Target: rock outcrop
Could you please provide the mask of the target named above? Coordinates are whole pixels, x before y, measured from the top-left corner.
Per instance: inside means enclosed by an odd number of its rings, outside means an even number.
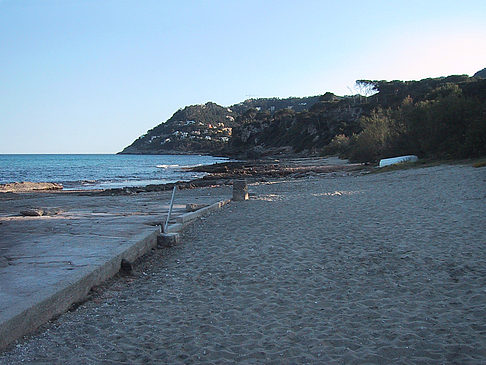
[[[46,182],[14,182],[16,183],[0,184],[0,193],[15,192],[24,192],[44,190],[62,190],[63,186],[62,184]]]
[[[62,212],[63,211],[59,208],[30,208],[20,211],[20,215],[25,216],[53,216],[58,214]]]

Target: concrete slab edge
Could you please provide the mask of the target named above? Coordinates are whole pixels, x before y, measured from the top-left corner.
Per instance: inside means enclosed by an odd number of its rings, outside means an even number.
[[[21,337],[33,331],[43,324],[55,317],[67,311],[71,305],[85,299],[91,288],[114,276],[120,269],[122,259],[133,261],[147,252],[153,247],[157,247],[157,236],[160,230],[155,230],[149,234],[143,233],[144,237],[137,236],[135,243],[120,253],[103,264],[96,267],[95,269],[85,273],[77,280],[67,285],[52,295],[37,303],[13,317],[0,324],[0,350],[4,349],[10,344]]]
[[[91,288],[114,276],[120,269],[122,258],[132,262],[147,252],[152,248],[157,246],[157,237],[160,231],[157,229],[141,239],[139,239],[132,245],[124,251],[93,270],[84,274],[81,278],[61,289],[52,295],[34,305],[0,324],[0,350],[4,349],[11,343],[25,335],[32,332],[40,326],[55,317],[67,311],[71,305],[85,299]],[[232,199],[227,199],[215,203],[194,212],[187,213],[177,219],[178,223],[168,226],[168,233],[178,233],[190,223],[197,218],[205,216],[229,203]]]

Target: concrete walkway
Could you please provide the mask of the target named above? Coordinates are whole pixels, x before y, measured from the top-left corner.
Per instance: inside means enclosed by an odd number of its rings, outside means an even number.
[[[83,195],[68,193],[0,194],[0,349],[54,317],[64,312],[73,304],[84,299],[91,288],[117,273],[122,259],[133,261],[157,245],[158,225],[165,221],[172,192],[165,192],[110,196]],[[210,205],[223,201],[230,196],[230,188],[177,191],[170,230],[178,230],[192,218],[197,217],[198,213],[186,214],[186,204],[191,203]],[[30,208],[39,208],[61,210],[57,215],[33,217],[21,216],[19,212]]]

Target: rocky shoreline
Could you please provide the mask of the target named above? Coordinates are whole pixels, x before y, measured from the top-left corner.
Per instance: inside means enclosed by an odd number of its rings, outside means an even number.
[[[211,187],[227,185],[232,185],[234,179],[245,179],[249,182],[265,182],[270,179],[293,178],[301,178],[314,175],[335,173],[352,174],[360,174],[368,172],[369,168],[362,164],[351,164],[344,160],[333,157],[329,158],[308,158],[251,160],[220,163],[211,165],[206,165],[188,168],[187,171],[208,173],[209,174],[201,178],[185,182],[180,182],[164,184],[154,184],[141,187],[131,187],[108,189],[102,191],[92,192],[83,192],[87,194],[100,194],[104,195],[121,194],[134,194],[138,193],[171,190],[176,185],[180,190],[204,187]]]
[[[39,183],[25,182],[0,185],[0,192],[9,193],[52,191],[60,193],[75,193],[83,195],[122,195],[171,190],[176,185],[180,190],[198,188],[231,185],[234,179],[246,179],[250,182],[265,182],[270,179],[293,178],[301,178],[314,175],[337,173],[356,173],[360,174],[369,170],[367,166],[360,164],[351,164],[344,160],[335,157],[319,158],[291,158],[236,161],[194,167],[185,169],[192,172],[203,172],[209,174],[201,178],[188,181],[180,181],[175,183],[159,184],[152,184],[144,186],[129,187],[100,190],[82,190],[68,191],[62,190],[62,184],[52,183]]]

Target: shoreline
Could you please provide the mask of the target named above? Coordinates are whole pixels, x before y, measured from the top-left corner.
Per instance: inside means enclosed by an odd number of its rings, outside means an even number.
[[[338,173],[360,174],[375,173],[381,173],[406,169],[424,168],[442,165],[471,165],[475,167],[484,167],[486,158],[444,160],[422,159],[417,162],[393,165],[378,169],[372,165],[361,163],[352,163],[334,156],[311,157],[286,156],[282,158],[267,158],[255,160],[238,160],[191,167],[180,167],[183,171],[208,173],[204,177],[167,183],[99,189],[63,189],[61,184],[54,182],[19,182],[0,184],[0,197],[4,194],[48,193],[90,195],[123,195],[172,190],[175,185],[181,190],[205,187],[213,187],[231,185],[234,179],[246,179],[249,183],[256,182],[265,182],[271,180],[285,178],[301,178],[314,175]],[[2,187],[15,184],[47,185],[52,186],[46,189],[20,189],[13,191],[4,191]]]
[[[486,358],[484,272],[486,261],[484,246],[484,170],[466,166],[444,165],[364,175],[358,173],[310,174],[308,179],[276,179],[276,183],[251,184],[249,201],[230,203],[221,210],[190,226],[182,235],[183,244],[169,249],[156,250],[135,265],[133,275],[119,277],[98,288],[93,299],[44,326],[42,331],[26,338],[0,355],[0,362],[19,363],[31,361],[77,363],[81,357],[94,363],[103,362],[132,363],[142,359],[148,363],[215,362],[281,362],[302,363],[351,362],[390,363],[409,361],[416,363],[483,363]],[[124,199],[127,203],[137,199],[170,195],[165,193],[95,198],[72,197],[73,202],[89,198],[97,211],[105,206],[100,200]],[[180,195],[202,196],[220,189],[182,191]],[[143,219],[138,214],[126,220]]]
[[[108,154],[85,154],[81,155],[65,154],[47,155],[35,154],[33,155],[1,155],[0,164],[4,167],[0,173],[0,192],[24,192],[47,189],[49,185],[55,185],[57,190],[84,191],[146,186],[152,184],[160,184],[191,180],[203,177],[203,173],[192,173],[184,168],[231,161],[225,158],[203,155],[144,155],[136,156]]]
[[[250,182],[258,181],[263,182],[269,179],[275,179],[289,177],[299,178],[315,174],[323,174],[337,172],[355,172],[367,168],[362,164],[351,164],[344,160],[334,157],[321,157],[297,158],[285,157],[287,158],[235,161],[224,162],[185,168],[181,168],[185,171],[207,173],[204,177],[190,180],[159,184],[151,184],[139,186],[130,186],[118,188],[96,189],[73,189],[65,190],[59,188],[59,184],[42,182],[36,183],[28,182],[34,187],[29,190],[22,189],[7,191],[2,191],[2,186],[22,183],[0,184],[0,193],[11,193],[15,194],[24,193],[48,193],[94,195],[98,194],[105,195],[134,194],[138,193],[171,190],[176,184],[180,190],[204,187],[231,185],[234,179],[246,179]],[[36,184],[40,187],[45,184],[58,185],[55,189],[42,189],[35,188]]]

